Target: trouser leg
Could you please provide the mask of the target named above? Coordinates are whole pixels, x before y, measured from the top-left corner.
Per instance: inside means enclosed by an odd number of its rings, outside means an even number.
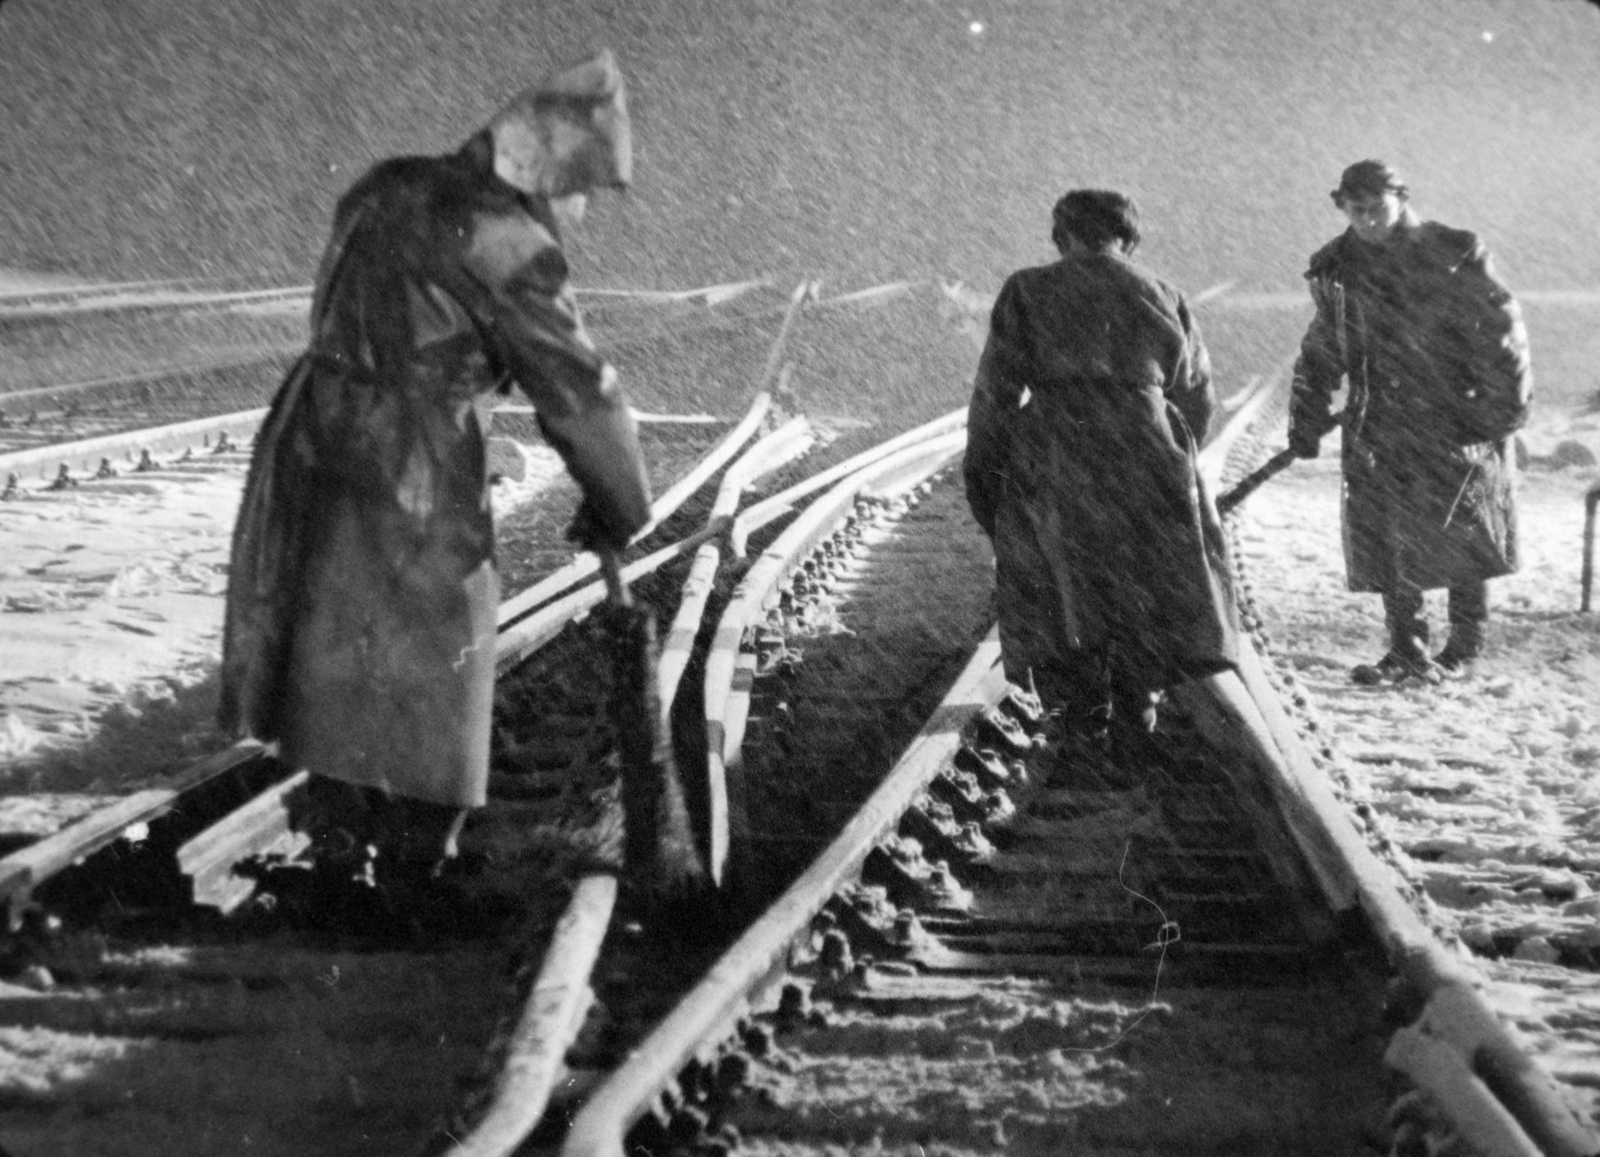
[[[1485,644],[1488,615],[1488,586],[1486,581],[1471,581],[1452,585],[1448,592],[1449,639],[1439,658],[1440,663],[1450,669],[1480,657]]]
[[[1424,611],[1424,594],[1419,587],[1406,583],[1382,595],[1391,654],[1407,661],[1419,658],[1426,659],[1429,630]]]
[[[1067,653],[1033,669],[1034,686],[1047,710],[1055,712],[1068,733],[1088,735],[1103,732],[1112,714],[1112,696],[1105,653],[1098,649],[1085,649]]]
[[[1472,581],[1450,586],[1448,594],[1448,613],[1452,643],[1459,637],[1464,644],[1470,644],[1475,648],[1481,648],[1489,615],[1488,594],[1488,585],[1486,581]]]

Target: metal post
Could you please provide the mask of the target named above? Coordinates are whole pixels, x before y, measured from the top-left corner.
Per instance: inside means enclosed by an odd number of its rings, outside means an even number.
[[[1593,563],[1596,511],[1597,504],[1600,504],[1600,483],[1596,483],[1587,493],[1585,499],[1585,518],[1583,536],[1583,548],[1580,613],[1588,613],[1591,608],[1591,591],[1593,579]]]

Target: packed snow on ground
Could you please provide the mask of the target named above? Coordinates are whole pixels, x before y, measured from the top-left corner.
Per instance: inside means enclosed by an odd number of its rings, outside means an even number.
[[[1348,679],[1353,664],[1374,661],[1385,649],[1380,599],[1346,592],[1340,544],[1338,450],[1331,439],[1320,459],[1297,464],[1248,499],[1241,524],[1242,563],[1252,582],[1275,660],[1304,689],[1319,733],[1332,749],[1342,792],[1352,806],[1368,803],[1397,850],[1400,869],[1431,901],[1430,917],[1472,951],[1490,979],[1491,1001],[1531,1036],[1551,1069],[1589,1087],[1600,1063],[1600,985],[1550,964],[1580,961],[1600,948],[1600,616],[1580,611],[1585,495],[1600,479],[1592,454],[1600,448],[1600,420],[1572,409],[1537,413],[1523,440],[1530,460],[1518,483],[1522,562],[1520,573],[1491,582],[1491,632],[1487,654],[1470,674],[1435,686],[1359,687]],[[1436,648],[1445,638],[1443,591],[1428,598]]]
[[[30,487],[0,505],[0,536],[9,546],[0,564],[0,652],[6,657],[0,675],[0,794],[48,793],[68,787],[101,791],[119,787],[97,774],[70,775],[74,752],[105,736],[107,727],[166,709],[175,727],[196,727],[199,721],[173,707],[192,688],[214,675],[218,663],[231,531],[244,481],[245,457],[237,454],[232,461],[191,462],[156,473],[89,482],[59,492]],[[526,503],[560,472],[560,460],[546,446],[520,447],[525,462],[521,479],[503,478],[492,490],[497,515]],[[164,769],[137,766],[138,753],[126,752],[129,773],[146,776]],[[94,757],[101,765],[116,755],[101,749]],[[497,448],[518,444],[496,439]]]

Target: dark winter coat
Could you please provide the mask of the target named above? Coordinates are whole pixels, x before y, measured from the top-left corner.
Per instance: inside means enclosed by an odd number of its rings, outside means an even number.
[[[485,466],[486,410],[513,380],[531,397],[545,431],[585,490],[580,519],[589,542],[621,545],[648,517],[649,495],[633,419],[606,364],[581,327],[547,201],[526,196],[494,175],[490,138],[482,133],[454,156],[394,159],[377,165],[342,198],[316,284],[309,349],[289,372],[258,437],[234,538],[225,624],[221,717],[230,732],[276,742],[289,766],[435,803],[475,807],[485,802],[498,597],[493,524]]]
[[[1202,491],[1195,455],[1216,406],[1206,350],[1182,295],[1117,253],[1099,252],[1067,256],[1054,264],[1021,270],[1008,279],[997,298],[970,408],[964,469],[971,511],[995,544],[1002,655],[1011,679],[1024,680],[1029,668],[1082,665],[1069,657],[1086,649],[1109,648],[1118,661],[1147,675],[1152,688],[1186,675],[1216,671],[1235,662],[1237,627],[1220,526]]]
[[[1317,312],[1305,337],[1295,371],[1290,421],[1291,441],[1327,424],[1334,391],[1348,378],[1342,454],[1344,547],[1349,589],[1382,593],[1406,584],[1432,589],[1509,574],[1518,567],[1512,434],[1526,422],[1532,387],[1527,341],[1518,305],[1491,269],[1489,255],[1474,233],[1418,221],[1407,211],[1392,240],[1381,245],[1366,244],[1349,230],[1313,255],[1307,274]]]

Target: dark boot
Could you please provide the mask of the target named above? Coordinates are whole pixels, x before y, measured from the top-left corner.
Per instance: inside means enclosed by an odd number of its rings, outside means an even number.
[[[1434,684],[1441,681],[1442,673],[1428,654],[1429,627],[1423,614],[1423,596],[1420,590],[1412,588],[1397,592],[1385,593],[1383,597],[1386,621],[1390,642],[1388,651],[1374,664],[1359,664],[1351,670],[1351,678],[1357,684],[1369,686],[1400,682],[1411,677]]]
[[[1450,634],[1445,646],[1434,659],[1437,665],[1449,674],[1465,674],[1482,654],[1485,646],[1487,621],[1487,583],[1477,582],[1449,588],[1449,603]]]

